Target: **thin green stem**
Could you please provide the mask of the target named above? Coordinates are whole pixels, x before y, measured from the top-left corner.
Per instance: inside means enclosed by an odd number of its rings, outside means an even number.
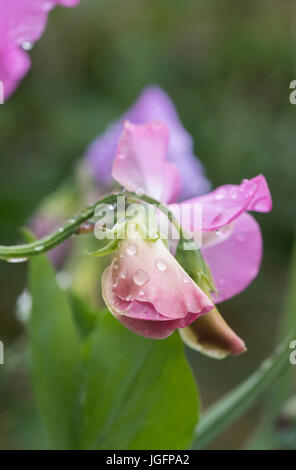
[[[174,225],[181,234],[181,228],[171,211],[167,207],[156,200],[147,196],[143,195],[140,196],[134,193],[126,193],[117,190],[117,191],[102,198],[84,209],[79,213],[72,217],[59,228],[48,235],[31,243],[11,246],[0,246],[0,259],[12,262],[25,261],[30,257],[47,252],[63,242],[74,234],[89,233],[89,230],[85,230],[81,229],[82,224],[94,216],[96,206],[100,204],[114,204],[118,195],[125,196],[128,202],[137,201],[157,205],[158,209],[162,211]]]
[[[70,237],[75,234],[81,225],[82,224],[89,219],[94,216],[95,207],[99,204],[111,204],[115,202],[117,195],[115,194],[110,194],[85,208],[78,214],[72,217],[59,228],[48,235],[38,240],[31,243],[12,246],[0,246],[0,259],[13,262],[16,262],[20,260],[25,260],[29,257],[47,252],[63,242]]]
[[[246,380],[207,411],[196,428],[196,436],[192,445],[192,449],[202,449],[225,429],[249,408],[262,393],[289,367],[292,367],[289,361],[289,355],[292,351],[288,348],[293,338],[289,338],[283,345],[278,347],[276,353],[270,358],[265,360],[259,368]]]

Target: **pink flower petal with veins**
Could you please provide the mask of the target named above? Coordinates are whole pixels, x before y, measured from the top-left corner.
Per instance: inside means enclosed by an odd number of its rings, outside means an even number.
[[[112,177],[128,190],[133,192],[144,193],[162,202],[174,202],[177,198],[181,189],[181,179],[175,164],[166,161],[169,138],[169,131],[165,124],[156,121],[141,125],[134,125],[125,121],[124,130],[120,139],[117,152],[112,171]]]
[[[269,189],[263,174],[249,180],[244,180],[241,185],[228,185],[222,186],[211,192],[205,195],[182,202],[181,204],[187,204],[192,205],[197,204],[201,204],[203,213],[202,220],[202,231],[212,231],[217,230],[226,225],[229,224],[246,211],[269,212],[272,208],[272,201]],[[192,230],[197,229],[193,225],[193,219],[191,225]]]
[[[186,273],[170,253],[161,240],[154,242],[140,239],[124,240],[119,250],[118,257],[104,273],[102,284],[103,294],[106,303],[114,315],[127,327],[143,336],[162,338],[170,335],[175,329],[186,327],[197,318],[211,310],[214,306],[208,298]]]
[[[260,228],[258,224],[250,214],[244,213],[238,217],[235,223],[231,234],[219,243],[202,248],[202,253],[210,268],[218,292],[212,295],[214,303],[218,303],[224,301],[236,295],[247,287],[257,275],[260,267],[262,256],[262,238]]]

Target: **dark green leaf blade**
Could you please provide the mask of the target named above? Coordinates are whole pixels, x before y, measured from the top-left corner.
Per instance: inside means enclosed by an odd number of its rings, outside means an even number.
[[[118,323],[109,312],[101,316],[98,328],[90,340],[86,368],[86,378],[84,422],[81,432],[82,448],[109,449],[182,449],[187,447],[191,440],[194,427],[198,418],[198,393],[190,369],[184,356],[183,345],[177,333],[165,340],[157,341],[141,338],[130,332]]]
[[[76,447],[79,412],[79,388],[81,377],[81,347],[75,327],[69,302],[66,293],[59,288],[56,281],[54,270],[45,256],[37,256],[30,261],[30,288],[33,301],[30,328],[32,356],[32,369],[34,386],[41,413],[45,422],[53,447],[60,449],[70,449]]]

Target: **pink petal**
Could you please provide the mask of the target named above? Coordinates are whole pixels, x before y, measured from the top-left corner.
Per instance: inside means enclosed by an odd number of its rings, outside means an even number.
[[[250,180],[246,180],[240,185],[228,185],[222,186],[210,193],[206,195],[186,201],[181,204],[201,204],[203,213],[202,220],[202,231],[214,231],[230,223],[246,211],[269,212],[272,208],[272,202],[270,192],[266,180],[262,174]],[[193,229],[193,223],[191,223]]]
[[[119,322],[133,332],[141,336],[156,339],[163,339],[171,335],[176,329],[185,327],[197,318],[197,315],[187,315],[186,319],[167,320],[158,313],[151,304],[147,304],[138,302],[131,302],[138,311],[136,316],[140,318],[135,318],[132,316],[123,315],[120,309],[123,301],[117,297],[112,286],[112,277],[110,274],[110,268],[107,268],[103,275],[102,284],[103,294],[106,304],[111,312]],[[136,303],[139,305],[135,307]],[[145,319],[145,314],[147,319]]]
[[[181,180],[176,166],[172,163],[166,161],[168,147],[169,135],[168,129],[163,123],[154,121],[141,125],[134,125],[125,121],[124,130],[121,136],[115,160],[113,165],[112,176],[129,191],[143,193],[163,202],[173,202],[179,195],[181,188]]]
[[[183,328],[187,326],[198,317],[210,311],[214,306],[208,298],[186,273],[170,253],[161,240],[155,242],[139,239],[123,240],[118,253],[118,256],[104,273],[102,285],[104,300],[113,313],[121,322],[134,331],[145,336],[153,337],[171,334],[176,328]],[[159,329],[155,328],[153,323],[158,323]]]
[[[55,6],[59,4],[70,7],[77,5],[80,0],[0,0],[0,79],[4,85],[5,100],[13,92],[30,67],[30,60],[26,52],[23,51],[22,47],[29,47],[40,38],[45,28],[48,12]]]
[[[226,237],[219,243],[202,247],[202,253],[210,268],[218,293],[213,294],[213,302],[219,303],[236,295],[247,287],[258,274],[262,256],[262,239],[259,225],[250,214],[244,213],[235,220],[231,234]]]

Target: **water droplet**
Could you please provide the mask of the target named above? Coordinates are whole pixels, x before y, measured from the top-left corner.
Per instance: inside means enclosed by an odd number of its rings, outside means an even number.
[[[15,258],[7,259],[7,262],[12,263],[20,263],[25,262],[29,259],[27,258],[23,257],[25,258]]]
[[[69,221],[70,224],[72,224],[76,222],[76,218],[71,218]]]
[[[133,297],[129,294],[126,298],[126,301],[130,301],[132,298]]]
[[[133,280],[135,284],[141,286],[145,284],[145,283],[149,281],[149,277],[147,273],[144,270],[140,269],[139,270],[135,272],[133,276]]]
[[[38,246],[37,245],[34,249],[34,251],[38,252],[43,250],[44,248],[44,246],[42,245]]]
[[[157,260],[156,263],[156,267],[161,271],[166,271],[167,267],[167,265],[165,261],[161,260]]]
[[[236,200],[238,196],[236,191],[233,191],[230,195],[230,196],[232,200]]]
[[[122,259],[123,258],[123,254],[121,254],[118,256]]]
[[[229,230],[229,226],[227,225],[223,227],[220,227],[222,228],[216,230],[216,234],[219,238],[223,238],[224,237],[228,234]]]
[[[32,43],[28,41],[24,41],[21,45],[23,50],[28,51],[30,51],[33,47],[33,43]]]
[[[126,279],[127,275],[127,271],[126,268],[123,268],[120,273],[120,278],[122,279]]]
[[[142,289],[139,293],[139,296],[144,296],[145,295],[145,291],[143,290]]]
[[[226,191],[223,189],[217,191],[215,196],[216,200],[220,200],[224,199],[226,195]]]
[[[127,251],[126,249],[128,255],[132,256],[136,254],[138,250],[137,245],[135,244],[130,244],[129,246],[128,244]]]
[[[183,280],[183,282],[187,284],[191,282],[190,281],[189,277],[184,277]]]
[[[113,286],[114,288],[118,286],[119,282],[119,278],[116,278],[113,283]]]
[[[61,227],[57,230],[61,233],[65,230],[63,229],[65,228]]]

